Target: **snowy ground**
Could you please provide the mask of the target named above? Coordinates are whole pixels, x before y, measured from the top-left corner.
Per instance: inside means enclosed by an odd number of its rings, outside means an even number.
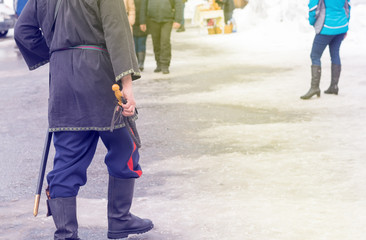
[[[306,12],[294,20],[285,20],[281,23],[274,21],[279,15],[256,21],[247,18],[255,14],[243,9],[241,13],[236,12],[239,30],[236,34],[208,36],[204,31],[189,26],[186,32],[173,34],[173,59],[170,75],[153,74],[154,65],[150,41],[145,71],[142,80],[135,83],[136,97],[141,110],[139,124],[144,142],[141,152],[144,175],[138,183],[133,212],[152,219],[156,227],[152,232],[132,239],[167,240],[212,240],[216,239],[239,240],[362,240],[366,239],[366,171],[365,154],[366,129],[364,123],[366,116],[366,73],[365,20],[366,4],[355,3],[352,12],[351,29],[341,49],[343,68],[338,96],[323,95],[304,102],[298,98],[308,90],[310,83],[310,51],[314,32],[306,23]],[[21,184],[24,195],[8,199],[0,204],[0,239],[50,239],[53,229],[52,220],[44,217],[45,209],[42,203],[39,217],[35,218],[31,216],[34,179]],[[93,188],[103,191],[103,182],[93,169],[99,169],[104,151],[101,148],[92,166],[88,184],[79,197],[79,220],[81,237],[88,240],[105,239],[106,215],[106,199],[97,196]],[[330,81],[330,68],[329,53],[325,52],[323,59],[323,70],[321,89],[325,91]],[[26,76],[27,72],[1,69],[1,82],[15,76]],[[20,177],[13,177],[11,168],[8,174],[4,173],[11,181],[4,180],[8,189],[0,188],[3,192],[12,189]],[[45,75],[43,81],[47,80],[47,69],[43,67],[36,75]],[[0,48],[12,48],[11,42],[2,41]],[[8,132],[6,122],[2,122],[1,134]],[[48,87],[43,84],[35,86],[45,91]],[[4,83],[0,83],[2,91],[9,90]],[[43,128],[39,127],[40,137],[44,135]],[[8,108],[3,108],[4,112],[8,114]],[[2,153],[2,158],[8,157]]]

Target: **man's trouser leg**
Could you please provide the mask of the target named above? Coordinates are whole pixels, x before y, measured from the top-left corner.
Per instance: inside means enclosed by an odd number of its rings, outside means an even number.
[[[161,44],[160,45],[161,37],[161,23],[160,23],[153,21],[150,20],[148,23],[148,30],[151,35],[152,39],[153,47],[154,54],[157,67],[155,70],[155,72],[160,72],[161,70],[160,60]]]
[[[173,23],[174,22],[164,22],[166,23],[162,23],[161,30],[160,49],[160,62],[162,70],[168,70],[170,65],[172,55],[171,54],[171,34]]]
[[[56,227],[56,230],[54,234],[54,240],[69,240],[73,239],[78,240],[78,226],[76,210],[76,197],[71,197],[67,198],[58,198],[46,200],[49,208],[49,212],[53,217],[54,222]]]
[[[138,65],[141,72],[142,71],[144,70],[144,65],[146,53],[146,43],[147,37],[145,36],[137,37],[139,36],[134,36],[135,50],[138,61]]]
[[[76,211],[76,197],[80,187],[86,184],[86,172],[94,155],[98,140],[98,132],[54,132],[54,144],[56,152],[54,160],[54,166],[52,171],[47,175],[47,179],[49,186],[49,194],[50,198],[47,202],[49,210],[49,215],[52,215],[56,228],[54,236],[54,240],[78,239],[78,227]]]
[[[142,219],[130,213],[130,209],[132,202],[134,190],[134,185],[135,179],[141,176],[142,172],[139,163],[139,154],[135,144],[132,140],[126,128],[120,128],[122,129],[117,129],[112,132],[100,132],[100,136],[108,151],[105,160],[109,173],[108,198],[108,238],[113,239],[124,238],[131,234],[135,234],[147,232],[153,228],[153,223],[147,219]]]

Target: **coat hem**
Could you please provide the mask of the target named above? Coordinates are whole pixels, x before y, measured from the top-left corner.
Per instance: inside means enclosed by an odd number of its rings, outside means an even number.
[[[46,61],[43,61],[35,65],[29,67],[29,70],[34,70],[40,67],[41,66],[45,65],[45,64],[49,63],[49,60],[44,60]]]
[[[49,128],[49,132],[53,132],[68,131],[109,131],[111,130],[111,126],[107,126],[109,127],[51,127]],[[119,124],[118,124],[113,127],[113,129],[117,129],[125,127],[125,123],[123,122]],[[134,121],[135,121],[138,119],[138,115],[137,114],[133,116],[131,120]]]
[[[49,128],[49,132],[53,132],[68,131],[110,131],[111,129],[111,127],[58,127],[54,128]],[[116,129],[125,127],[125,126],[124,122],[123,124],[115,125],[113,129]]]

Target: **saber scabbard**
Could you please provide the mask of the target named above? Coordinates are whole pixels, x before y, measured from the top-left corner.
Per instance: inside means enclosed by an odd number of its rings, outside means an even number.
[[[52,137],[52,132],[49,132],[47,129],[47,132],[44,147],[42,157],[39,174],[36,191],[35,201],[34,205],[33,214],[35,217],[39,214],[38,213],[40,199],[43,183],[47,162],[50,146],[51,141]]]

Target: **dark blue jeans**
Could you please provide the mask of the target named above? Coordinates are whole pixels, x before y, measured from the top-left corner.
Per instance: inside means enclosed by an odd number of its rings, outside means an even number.
[[[139,52],[146,52],[146,46],[147,36],[134,36],[135,49],[136,55]]]
[[[321,65],[321,57],[326,47],[329,45],[329,48],[331,59],[332,64],[341,65],[341,62],[339,52],[341,44],[345,36],[345,34],[333,35],[328,35],[316,34],[313,43],[311,54],[312,65],[322,66]]]

